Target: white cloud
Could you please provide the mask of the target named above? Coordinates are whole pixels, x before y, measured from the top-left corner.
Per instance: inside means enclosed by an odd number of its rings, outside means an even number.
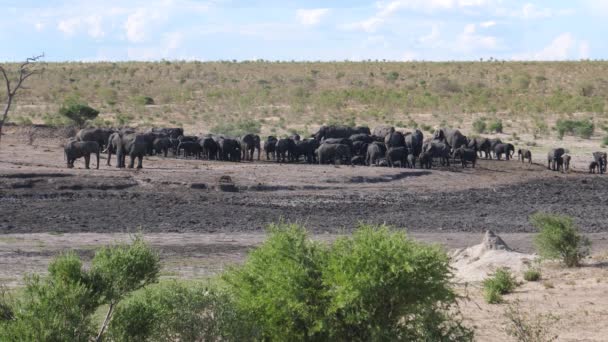
[[[588,58],[590,47],[588,41],[578,41],[571,33],[567,32],[560,35],[553,39],[551,43],[539,51],[535,52],[518,54],[512,57],[513,59],[520,60],[570,60],[575,59]]]
[[[492,27],[496,25],[496,22],[494,21],[488,21],[480,23],[480,27],[484,28],[488,28]]]
[[[45,24],[41,22],[36,22],[34,25],[34,26],[37,31],[41,31],[45,28]]]
[[[128,16],[124,24],[127,39],[131,42],[137,43],[145,41],[146,36],[147,25],[151,22],[158,18],[160,15],[158,12],[151,10],[143,8],[138,8],[133,13]]]
[[[498,48],[498,41],[496,37],[487,35],[477,34],[477,28],[475,24],[467,24],[464,28],[462,33],[458,36],[457,40],[457,44],[455,45],[455,49],[461,51],[472,52],[479,49],[486,50],[492,50]]]
[[[440,34],[440,29],[438,24],[433,24],[435,25],[432,25],[431,31],[428,35],[422,36],[418,39],[419,42],[425,44],[430,44],[435,42],[440,38],[441,32]]]
[[[531,3],[526,3],[525,5],[524,3],[521,13],[521,17],[525,19],[532,19],[547,18],[553,16],[553,12],[551,9],[547,8],[539,8],[535,5]]]
[[[381,2],[377,3],[378,11],[371,17],[365,20],[346,25],[345,28],[349,29],[362,30],[368,32],[374,32],[388,20],[397,12],[401,10],[412,10],[428,12],[434,12],[440,10],[464,9],[484,6],[494,2],[494,0],[395,0],[387,3]]]
[[[80,25],[81,23],[81,19],[79,18],[72,18],[68,19],[59,21],[57,28],[62,32],[65,34],[70,36],[73,35]]]
[[[78,16],[65,19],[59,21],[57,27],[59,31],[63,32],[66,36],[71,36],[77,33],[82,30],[86,30],[88,35],[93,38],[99,38],[104,37],[105,33],[103,29],[102,20],[101,16],[97,15],[93,15],[91,16]],[[39,28],[37,23],[35,27],[39,30],[41,30],[43,26]]]
[[[317,9],[298,9],[296,12],[296,18],[300,24],[308,26],[313,26],[319,24],[323,17],[327,15],[331,10],[327,8],[319,8]]]
[[[88,31],[87,31],[89,35],[90,36],[94,38],[99,38],[104,37],[105,33],[102,27],[102,19],[100,16],[96,15],[95,16],[91,16],[85,19],[85,21],[88,26]]]

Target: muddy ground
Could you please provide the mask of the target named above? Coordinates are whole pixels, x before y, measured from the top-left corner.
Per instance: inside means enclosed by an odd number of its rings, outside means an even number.
[[[480,161],[476,169],[456,167],[429,170],[389,168],[277,164],[272,162],[234,163],[153,157],[146,157],[143,170],[122,170],[106,166],[106,157],[102,157],[100,170],[85,170],[82,161],[77,161],[75,169],[66,169],[59,138],[36,139],[33,145],[24,144],[17,134],[8,134],[3,139],[0,151],[0,233],[79,232],[121,232],[141,230],[148,232],[260,232],[267,224],[281,220],[302,222],[315,233],[337,233],[349,231],[360,222],[385,223],[417,232],[481,232],[488,228],[501,232],[533,232],[528,216],[538,210],[572,215],[584,232],[603,232],[608,218],[608,177],[577,172],[562,174],[546,170],[542,164],[523,164],[516,161]],[[227,175],[233,180],[235,192],[223,191],[218,185],[219,177]]]

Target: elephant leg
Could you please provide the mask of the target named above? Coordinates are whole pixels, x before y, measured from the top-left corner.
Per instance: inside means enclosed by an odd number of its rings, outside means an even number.
[[[131,155],[130,156],[130,162],[128,168],[133,168],[134,166],[135,156]]]
[[[86,155],[84,156],[85,162],[85,168],[88,169],[89,169],[90,157],[90,155]]]
[[[139,155],[141,156],[136,157],[138,158],[138,162],[137,169],[142,169],[143,165],[142,166],[143,160],[143,156]]]

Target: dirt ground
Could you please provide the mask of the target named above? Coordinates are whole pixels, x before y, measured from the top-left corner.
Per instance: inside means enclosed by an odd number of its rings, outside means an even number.
[[[160,252],[163,264],[162,277],[205,278],[243,260],[249,250],[264,240],[264,226],[279,219],[304,223],[316,239],[330,241],[351,231],[359,222],[384,223],[405,229],[416,239],[442,244],[448,249],[465,247],[478,243],[485,229],[494,229],[515,250],[530,253],[533,229],[528,220],[529,215],[540,210],[572,215],[581,229],[592,238],[595,259],[579,271],[548,267],[543,272],[543,283],[526,283],[506,299],[511,302],[520,297],[524,309],[555,313],[561,318],[555,326],[561,340],[602,340],[608,332],[602,323],[608,314],[608,271],[602,258],[608,248],[607,229],[608,177],[578,172],[563,174],[549,171],[541,164],[528,165],[513,161],[480,161],[476,169],[453,167],[429,170],[364,167],[278,164],[264,161],[252,163],[232,163],[153,157],[146,157],[143,170],[122,170],[107,166],[103,157],[100,169],[85,170],[82,160],[77,161],[75,169],[66,169],[60,139],[51,136],[37,138],[32,145],[25,144],[18,130],[8,130],[0,147],[0,284],[18,287],[24,274],[44,271],[52,257],[65,250],[74,250],[88,260],[96,247],[129,239],[129,233],[143,231],[147,240]],[[502,329],[504,305],[484,305],[478,284],[461,285],[461,292],[470,294],[471,300],[462,303],[463,314],[476,328],[479,341],[508,340]],[[231,176],[237,192],[222,191],[218,185],[220,176]],[[574,160],[586,160],[582,152]]]

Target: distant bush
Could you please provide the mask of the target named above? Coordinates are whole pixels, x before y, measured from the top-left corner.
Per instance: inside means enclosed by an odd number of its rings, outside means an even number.
[[[473,131],[479,134],[485,133],[486,131],[487,126],[486,125],[485,119],[481,118],[477,119],[473,122]]]
[[[394,82],[399,79],[399,73],[395,71],[393,71],[389,73],[388,74],[386,77],[388,81],[393,82]]]
[[[523,274],[523,278],[527,281],[532,282],[539,281],[541,277],[541,273],[539,269],[535,268],[530,268],[526,270],[525,270]]]
[[[585,139],[589,139],[593,135],[594,131],[594,123],[590,120],[558,120],[556,124],[556,129],[558,133],[558,138],[562,139],[565,134],[574,135]]]
[[[601,143],[604,147],[607,146],[608,146],[608,135],[606,136],[604,136],[602,140],[602,143]]]
[[[249,313],[263,340],[421,340],[438,340],[467,341],[472,339],[472,332],[464,327],[453,311],[456,297],[450,285],[451,276],[448,257],[440,248],[426,246],[408,239],[400,232],[392,232],[386,227],[361,227],[352,236],[339,239],[330,247],[311,241],[303,228],[295,225],[276,225],[270,227],[270,235],[266,242],[252,253],[244,265],[233,269],[223,276],[228,290],[240,311]]]
[[[155,102],[153,98],[148,96],[137,96],[132,99],[135,104],[142,105],[151,105],[155,104]]]
[[[246,120],[241,120],[234,123],[222,123],[212,127],[211,131],[218,134],[224,134],[224,135],[236,137],[251,133],[252,134],[260,134],[262,124],[258,121],[249,119],[244,119]]]
[[[67,99],[59,110],[59,114],[64,117],[72,121],[76,126],[80,127],[84,127],[85,123],[90,120],[94,120],[100,112],[88,106],[86,103],[80,102],[74,99]]]
[[[522,312],[520,303],[517,300],[515,303],[508,305],[504,312],[504,316],[506,320],[505,332],[510,336],[516,339],[516,341],[535,342],[545,342],[554,341],[558,338],[556,335],[551,333],[551,327],[559,319],[555,316],[551,315],[535,315],[528,313]]]
[[[499,268],[488,278],[483,281],[484,298],[489,304],[494,304],[502,302],[502,295],[507,294],[513,291],[517,285],[514,277],[508,269],[504,268]]]
[[[541,213],[536,213],[531,218],[531,222],[539,231],[535,238],[534,243],[538,253],[542,258],[549,259],[559,259],[568,267],[574,267],[579,265],[582,258],[588,255],[591,243],[589,239],[581,235],[576,228],[571,217],[560,215]]]
[[[502,120],[498,120],[491,122],[488,127],[490,131],[497,133],[503,133],[503,125]]]

